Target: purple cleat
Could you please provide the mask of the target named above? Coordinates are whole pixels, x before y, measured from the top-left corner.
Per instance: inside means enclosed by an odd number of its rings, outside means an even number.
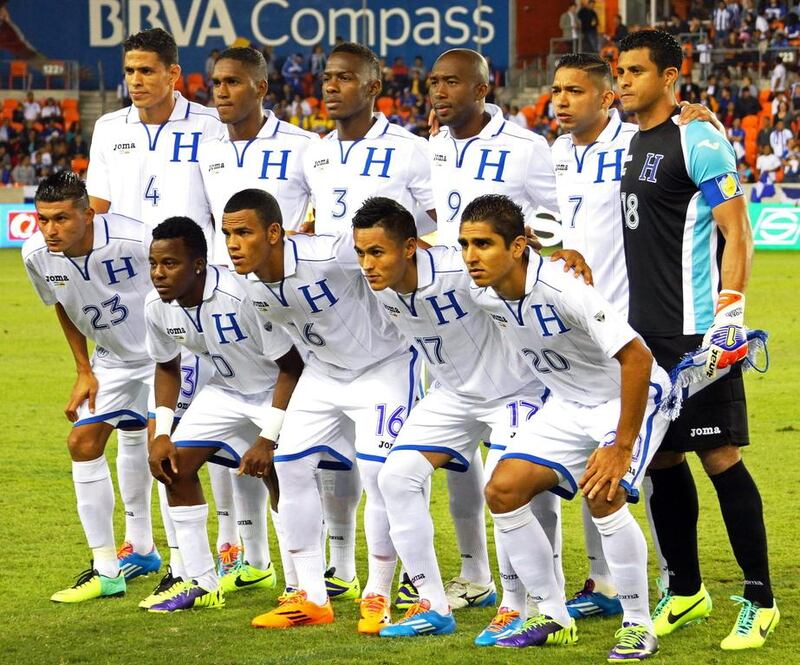
[[[570,625],[565,627],[545,614],[541,614],[527,620],[517,631],[506,637],[497,640],[494,646],[518,648],[533,646],[554,645],[571,645],[577,643],[577,633],[575,620],[570,618]]]
[[[150,607],[148,611],[156,613],[167,613],[186,610],[196,608],[223,608],[225,603],[222,590],[218,588],[212,591],[208,591],[193,582],[190,586],[180,588],[177,593],[163,601]]]
[[[638,662],[656,655],[659,649],[657,637],[651,633],[646,626],[628,623],[624,623],[622,628],[615,633],[617,643],[609,652],[607,660],[611,663],[622,661]]]

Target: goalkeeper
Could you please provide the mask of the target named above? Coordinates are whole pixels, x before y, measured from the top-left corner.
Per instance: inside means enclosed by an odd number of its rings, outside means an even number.
[[[657,636],[663,636],[710,615],[712,601],[702,582],[697,545],[698,496],[685,453],[696,452],[716,491],[732,549],[744,576],[744,593],[731,598],[740,604],[739,616],[730,634],[720,642],[723,649],[760,648],[780,620],[770,583],[767,543],[760,492],[740,456],[740,448],[749,444],[747,409],[739,359],[747,352],[744,327],[745,293],[752,260],[753,245],[745,198],[738,180],[734,151],[723,135],[706,122],[678,125],[674,85],[683,60],[679,42],[664,32],[647,30],[629,34],[620,44],[618,87],[625,112],[636,113],[640,129],[632,138],[620,187],[630,296],[629,322],[644,338],[661,367],[675,367],[682,355],[702,345],[710,347],[706,369],[707,376],[730,366],[729,373],[685,403],[678,420],[673,422],[649,469],[653,487],[651,506],[653,520],[669,571],[669,586],[652,615]]]

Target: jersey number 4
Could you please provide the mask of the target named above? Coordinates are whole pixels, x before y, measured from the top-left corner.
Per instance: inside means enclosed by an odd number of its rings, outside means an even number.
[[[153,206],[157,206],[159,201],[160,197],[159,191],[156,185],[156,176],[151,176],[147,184],[144,194],[144,199],[150,201]]]

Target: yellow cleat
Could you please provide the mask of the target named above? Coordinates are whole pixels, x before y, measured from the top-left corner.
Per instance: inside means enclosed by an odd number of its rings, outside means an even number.
[[[692,596],[677,596],[667,590],[653,611],[652,618],[656,636],[663,637],[679,629],[708,618],[713,606],[712,601],[704,585],[701,585],[700,590]]]
[[[732,600],[742,605],[736,622],[730,634],[719,644],[723,650],[739,650],[753,648],[759,648],[763,646],[768,636],[774,631],[780,620],[780,613],[775,602],[771,608],[762,607],[740,596],[730,596]]]
[[[371,593],[364,597],[356,600],[360,605],[360,610],[361,618],[359,619],[357,631],[361,634],[378,634],[382,628],[391,624],[390,609],[390,602],[387,597]]]

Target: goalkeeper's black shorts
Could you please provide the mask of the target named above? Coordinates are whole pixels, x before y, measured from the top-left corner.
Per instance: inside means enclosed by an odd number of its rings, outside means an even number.
[[[741,364],[737,364],[728,374],[686,400],[683,404],[680,415],[670,426],[660,447],[661,451],[683,452],[713,449],[728,444],[743,446],[750,444],[746,400],[741,368]],[[671,370],[685,353],[696,350],[702,343],[703,335],[688,335],[686,336],[662,337],[651,336],[644,339],[658,362],[665,370]]]

